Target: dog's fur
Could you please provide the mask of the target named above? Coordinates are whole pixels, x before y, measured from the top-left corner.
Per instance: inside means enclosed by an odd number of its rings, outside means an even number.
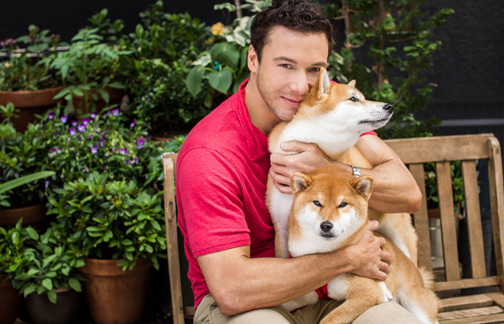
[[[373,179],[369,175],[356,178],[349,174],[339,171],[333,166],[327,166],[306,174],[297,172],[292,175],[292,186],[294,193],[294,203],[289,218],[289,251],[293,257],[309,254],[329,252],[357,242],[366,230],[365,226],[368,220],[367,213],[368,208],[367,203],[372,191]],[[346,301],[326,316],[320,323],[350,323],[358,316],[371,307],[393,299],[411,312],[423,323],[436,323],[439,302],[435,294],[428,287],[432,287],[432,278],[425,269],[422,274],[414,263],[407,257],[387,238],[383,249],[391,254],[390,274],[385,281],[380,281],[348,274],[341,275],[329,282],[328,287],[329,298]],[[291,310],[317,301],[317,294],[313,292],[287,303],[283,307]]]
[[[354,145],[361,134],[384,126],[392,116],[392,106],[384,103],[366,100],[362,94],[355,87],[355,81],[351,81],[348,85],[331,83],[326,71],[322,68],[317,81],[301,104],[291,121],[279,123],[272,131],[269,136],[269,150],[273,153],[287,153],[280,148],[280,143],[295,140],[310,143],[315,143],[333,160],[365,168],[373,167]],[[410,214],[383,214],[370,210],[369,218],[380,221],[379,231],[390,239],[409,257],[416,263],[417,257],[417,237],[411,222]],[[288,258],[288,226],[287,221],[294,197],[289,194],[282,194],[274,185],[269,175],[267,187],[266,200],[275,228],[275,249],[277,257]]]

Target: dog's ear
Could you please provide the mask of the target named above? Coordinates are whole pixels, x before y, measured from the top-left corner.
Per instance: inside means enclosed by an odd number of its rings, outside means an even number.
[[[362,177],[354,178],[351,183],[353,187],[357,192],[359,194],[368,199],[370,198],[373,187],[373,178],[370,176],[360,176]]]
[[[294,194],[305,190],[312,184],[313,180],[309,175],[304,174],[300,172],[294,172],[291,176],[291,186],[293,190]]]
[[[348,85],[349,86],[355,88],[356,82],[356,80],[353,80],[349,82]]]
[[[321,99],[330,93],[330,85],[331,85],[329,77],[326,69],[325,68],[321,68],[317,82],[317,99],[319,100]]]

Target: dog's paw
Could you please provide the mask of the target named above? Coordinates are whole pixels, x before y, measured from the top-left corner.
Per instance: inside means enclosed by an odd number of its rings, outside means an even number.
[[[387,287],[385,283],[383,281],[379,283],[379,285],[382,290],[384,295],[384,299],[383,302],[387,302],[393,300],[393,295]]]
[[[296,309],[300,308],[316,303],[318,300],[318,296],[316,292],[311,292],[309,293],[291,301],[287,302],[283,304],[282,305],[283,308],[290,312]]]

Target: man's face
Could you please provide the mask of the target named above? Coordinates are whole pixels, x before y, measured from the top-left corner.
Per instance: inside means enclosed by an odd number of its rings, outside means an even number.
[[[263,48],[261,62],[256,61],[256,65],[251,68],[251,72],[256,74],[257,87],[263,102],[276,116],[279,120],[288,121],[292,118],[304,97],[316,81],[321,67],[327,67],[328,42],[324,33],[306,34],[290,30],[284,27],[277,26],[272,29]]]

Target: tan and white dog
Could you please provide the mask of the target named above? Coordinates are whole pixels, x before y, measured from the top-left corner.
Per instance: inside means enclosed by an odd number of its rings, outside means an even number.
[[[293,257],[309,254],[329,252],[357,242],[366,230],[365,226],[368,220],[368,202],[373,186],[373,179],[369,175],[356,178],[349,174],[339,171],[333,166],[327,166],[306,174],[297,172],[292,175],[291,182],[294,194],[294,203],[289,218],[289,251]],[[320,323],[351,323],[357,317],[371,307],[393,299],[416,316],[423,323],[437,323],[437,317],[439,302],[432,289],[432,274],[424,270],[420,271],[412,261],[386,237],[386,242],[383,249],[391,254],[390,274],[384,282],[349,274],[340,275],[328,283],[328,294],[330,298],[346,301],[326,316]],[[283,304],[286,309],[291,310],[316,302],[318,297],[316,292],[312,292],[293,301]]]
[[[331,83],[326,70],[322,68],[317,81],[303,101],[291,121],[279,123],[272,131],[269,136],[269,149],[271,153],[287,153],[281,149],[280,144],[287,141],[296,140],[308,143],[315,143],[333,160],[364,168],[371,168],[372,166],[354,145],[362,133],[377,129],[385,125],[392,116],[392,105],[368,100],[355,88],[355,81],[351,81],[348,85]],[[369,218],[380,221],[379,231],[386,236],[416,263],[417,257],[417,237],[409,214],[388,214],[378,213],[370,210]],[[277,257],[288,258],[288,226],[287,222],[293,199],[293,195],[281,193],[273,184],[270,176],[267,185],[266,202],[272,218],[275,229],[275,251]]]

